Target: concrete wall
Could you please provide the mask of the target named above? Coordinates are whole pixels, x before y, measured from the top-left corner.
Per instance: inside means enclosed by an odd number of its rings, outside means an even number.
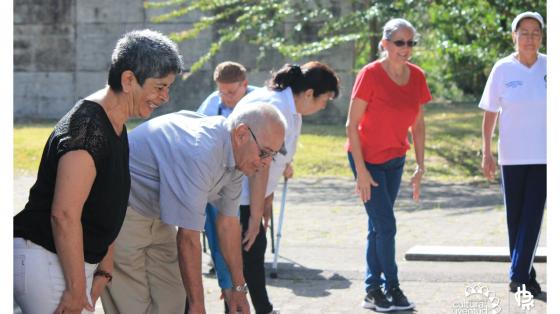
[[[195,12],[174,21],[158,24],[151,23],[150,19],[164,11],[143,9],[143,0],[19,0],[14,3],[14,116],[16,120],[30,120],[58,119],[80,98],[87,96],[105,85],[111,52],[117,40],[126,32],[134,29],[149,28],[168,33],[189,28],[201,15]],[[159,114],[185,109],[196,109],[206,96],[214,90],[212,75],[214,66],[221,61],[230,60],[241,62],[248,67],[250,84],[261,86],[269,76],[271,70],[280,68],[284,63],[291,62],[277,53],[269,53],[265,58],[258,60],[258,48],[241,42],[237,42],[228,45],[200,71],[191,76],[188,80],[177,79],[172,89],[170,102],[156,113]],[[342,80],[342,93],[336,101],[323,112],[307,119],[313,122],[344,122],[350,93],[354,77],[351,72],[353,63],[353,45],[348,45],[335,48],[321,55],[296,61],[301,64],[311,60],[324,61],[333,67]],[[187,67],[205,52],[215,35],[212,30],[207,30],[196,39],[178,44]],[[341,11],[350,10],[346,1],[333,1]]]

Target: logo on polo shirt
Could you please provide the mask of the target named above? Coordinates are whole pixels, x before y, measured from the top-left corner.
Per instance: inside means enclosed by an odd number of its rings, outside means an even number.
[[[523,82],[518,80],[514,80],[516,81],[512,81],[505,83],[506,87],[511,88],[516,88],[520,86],[523,86]]]

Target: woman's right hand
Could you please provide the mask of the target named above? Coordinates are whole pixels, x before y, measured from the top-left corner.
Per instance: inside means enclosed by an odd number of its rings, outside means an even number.
[[[485,177],[490,181],[494,180],[495,176],[496,168],[496,162],[494,158],[491,154],[488,155],[484,154],[482,158],[482,162],[481,164],[483,172]]]
[[[104,276],[94,276],[92,284],[91,292],[90,293],[92,305],[93,308],[95,308],[96,303],[100,296],[103,290],[109,282],[109,279]]]
[[[74,314],[72,313],[80,314],[84,308],[88,311],[94,312],[95,310],[88,300],[85,291],[65,290],[63,294],[60,302],[54,313],[55,314]]]
[[[360,199],[365,203],[371,199],[371,186],[377,187],[378,183],[374,181],[370,174],[367,170],[363,171],[358,171],[357,173],[356,186],[356,193],[360,195]]]

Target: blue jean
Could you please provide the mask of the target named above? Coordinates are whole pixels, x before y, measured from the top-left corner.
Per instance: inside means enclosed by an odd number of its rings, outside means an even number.
[[[509,274],[511,280],[522,283],[526,283],[531,279],[536,279],[536,274],[532,265],[538,242],[543,216],[546,199],[547,186],[546,167],[545,163],[538,165],[506,165],[502,166],[502,180],[504,195],[504,200],[506,208],[511,262]]]
[[[267,243],[265,227],[261,223],[259,232],[254,242],[249,251],[242,250],[244,276],[248,287],[254,309],[256,314],[263,314],[271,312],[273,308],[268,296],[266,288],[266,280],[264,262]],[[231,274],[228,269],[220,249],[216,233],[215,223],[217,216],[217,210],[208,203],[207,210],[206,231],[209,245],[214,262],[219,285],[223,289],[232,288]],[[243,235],[247,230],[249,225],[250,211],[250,206],[244,205],[240,205],[240,219]],[[226,313],[230,312],[226,303],[225,305]]]
[[[218,209],[217,209],[210,204],[207,204],[206,209],[206,214],[205,231],[207,239],[217,276],[220,288],[225,289],[231,289],[233,286],[231,276],[223,255],[220,253],[220,249],[218,237],[216,227],[216,222],[218,213]]]
[[[365,163],[366,167],[373,179],[378,183],[378,187],[372,187],[370,200],[364,203],[368,218],[368,230],[366,252],[366,276],[365,280],[366,292],[376,289],[384,284],[386,289],[390,289],[399,285],[398,276],[398,269],[396,264],[395,249],[396,222],[394,212],[394,206],[399,190],[402,177],[405,160],[405,156],[401,156],[390,160],[381,164],[375,164]],[[351,168],[356,178],[356,169],[352,155],[349,151],[348,157]]]

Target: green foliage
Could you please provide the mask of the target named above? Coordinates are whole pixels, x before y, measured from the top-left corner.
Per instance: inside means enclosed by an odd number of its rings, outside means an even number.
[[[436,94],[442,98],[453,99],[453,95],[439,94],[446,93],[456,87],[462,94],[478,97],[482,92],[488,75],[493,65],[498,59],[510,54],[514,50],[511,34],[511,23],[516,15],[525,11],[537,11],[542,14],[546,22],[546,1],[492,1],[470,0],[448,0],[446,1],[433,1],[428,8],[428,18],[423,26],[429,31],[424,45],[432,48],[429,55],[422,56],[421,63],[428,74],[436,74],[431,76],[432,84],[435,84]],[[546,43],[543,43],[542,52],[546,52]]]
[[[377,58],[377,45],[380,39],[383,24],[391,18],[404,17],[413,23],[421,35],[421,44],[415,51],[414,62],[425,69],[432,92],[438,99],[463,100],[473,101],[480,95],[492,66],[497,60],[513,51],[510,30],[511,21],[518,13],[529,10],[540,12],[546,20],[546,1],[497,0],[493,1],[473,0],[447,0],[423,1],[401,0],[394,1],[354,0],[310,0],[306,1],[284,0],[171,0],[162,2],[145,2],[145,8],[166,8],[170,11],[154,18],[154,22],[168,21],[195,11],[201,12],[204,16],[189,29],[169,35],[176,41],[190,40],[200,35],[203,30],[210,29],[217,35],[208,50],[191,67],[189,72],[194,73],[219,52],[226,43],[239,40],[256,46],[260,52],[259,58],[263,58],[271,51],[277,51],[289,59],[298,60],[305,57],[322,53],[335,46],[353,42],[355,70]]]
[[[162,22],[174,19],[196,10],[205,15],[188,30],[170,34],[171,38],[176,41],[193,39],[206,29],[213,29],[218,36],[206,54],[193,64],[190,71],[194,72],[218,52],[224,43],[233,41],[238,39],[257,46],[262,53],[274,49],[290,59],[298,60],[303,57],[317,54],[340,44],[353,42],[357,44],[360,57],[364,51],[368,53],[365,59],[373,60],[376,56],[376,49],[370,49],[370,46],[376,47],[380,36],[378,31],[385,16],[390,15],[397,16],[399,12],[412,8],[411,1],[335,1],[251,0],[212,1],[202,0],[185,1],[180,0],[174,0],[163,2],[145,2],[146,9],[167,7],[170,11],[154,18],[153,22]]]

